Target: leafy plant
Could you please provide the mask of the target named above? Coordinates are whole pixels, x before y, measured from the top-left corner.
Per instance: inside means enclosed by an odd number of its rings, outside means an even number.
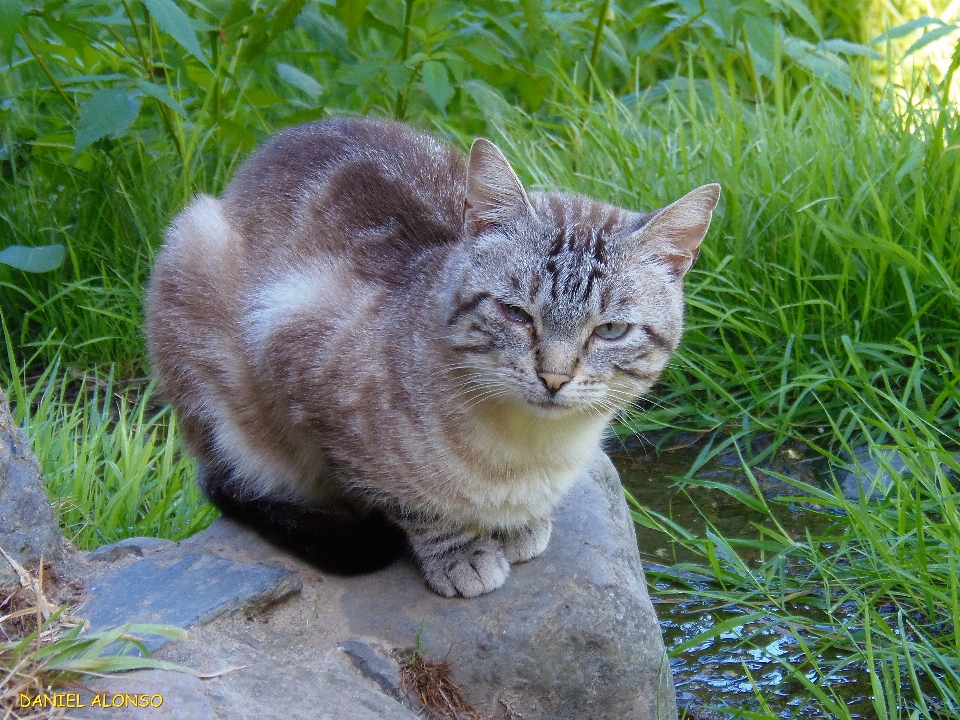
[[[57,269],[63,263],[65,254],[63,245],[53,245],[38,247],[29,247],[17,245],[12,245],[0,250],[0,263],[4,264],[22,271],[35,273],[46,272]]]

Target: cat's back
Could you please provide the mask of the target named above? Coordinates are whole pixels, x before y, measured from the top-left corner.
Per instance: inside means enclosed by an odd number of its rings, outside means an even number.
[[[300,261],[318,253],[334,253],[351,262],[360,274],[386,279],[402,277],[417,266],[423,257],[456,243],[461,235],[466,169],[465,159],[451,147],[398,123],[363,119],[337,119],[300,126],[281,132],[259,150],[242,166],[222,197],[229,218],[247,242],[253,266]]]

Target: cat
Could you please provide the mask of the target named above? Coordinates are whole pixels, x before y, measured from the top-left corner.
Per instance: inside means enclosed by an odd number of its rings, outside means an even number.
[[[440,595],[474,597],[502,586],[513,564],[533,559],[549,545],[553,512],[598,448],[614,414],[653,387],[682,334],[683,277],[695,260],[719,197],[719,184],[704,185],[657,212],[639,213],[562,192],[528,192],[495,144],[477,138],[466,159],[450,146],[396,122],[338,118],[282,131],[245,162],[220,199],[200,194],[169,226],[148,287],[147,334],[150,361],[160,390],[177,412],[185,444],[198,460],[200,486],[219,509],[323,567],[379,566],[407,542],[429,586]]]

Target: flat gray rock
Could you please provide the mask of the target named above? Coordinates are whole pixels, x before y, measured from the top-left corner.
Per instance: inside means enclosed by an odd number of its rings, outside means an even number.
[[[43,484],[41,468],[30,449],[25,434],[14,424],[5,395],[0,390],[0,519],[0,546],[22,566],[42,556],[46,562],[57,562],[63,558],[63,542],[56,517]],[[0,555],[0,581],[15,574],[6,560]]]
[[[206,695],[207,685],[195,676],[177,672],[157,670],[149,670],[108,677],[92,678],[85,683],[90,689],[81,692],[76,709],[69,710],[65,717],[71,720],[109,720],[119,717],[134,720],[215,720],[216,716]]]
[[[242,610],[258,612],[300,590],[302,584],[290,571],[270,566],[244,564],[207,554],[192,554],[170,560],[164,558],[144,559],[107,573],[90,583],[85,593],[87,599],[78,613],[89,620],[93,631],[112,628],[127,623],[153,623],[173,625],[185,629],[208,623],[223,615]],[[144,644],[152,652],[170,640],[160,637],[146,639]]]
[[[147,553],[171,547],[175,545],[174,541],[158,538],[138,537],[124,539],[108,545],[101,546],[87,555],[90,560],[107,563],[114,563],[126,557],[141,558]]]
[[[236,672],[235,676],[219,682],[204,681],[185,673],[153,670],[94,680],[88,684],[101,698],[95,704],[93,692],[81,692],[80,701],[85,707],[70,710],[65,717],[69,720],[230,720],[416,720],[417,716],[401,704],[377,691],[345,662],[332,652],[314,661],[309,672],[293,676],[285,674],[289,669],[281,664],[263,662]],[[131,706],[124,694],[133,697],[147,696],[141,706]],[[121,705],[103,708],[105,702]]]
[[[206,671],[250,664],[254,666],[210,681],[210,693],[222,717],[240,717],[248,705],[268,714],[274,709],[264,692],[282,692],[299,699],[288,717],[328,717],[309,713],[303,703],[325,708],[334,701],[321,692],[332,670],[317,658],[338,658],[338,677],[346,666],[399,713],[399,674],[391,649],[413,647],[422,626],[422,651],[427,660],[449,662],[452,679],[485,719],[675,720],[677,713],[670,667],[641,569],[633,527],[616,472],[606,456],[599,456],[590,474],[577,483],[562,505],[547,552],[528,563],[514,566],[504,587],[476,599],[447,599],[430,592],[413,563],[403,560],[377,573],[351,578],[329,577],[290,557],[234,523],[221,519],[201,534],[179,544],[179,552],[195,552],[200,548],[246,563],[275,563],[295,570],[304,583],[301,595],[256,617],[236,614],[191,633],[187,642],[168,644],[158,656]],[[367,717],[342,710],[341,718]]]
[[[399,646],[411,645],[422,625],[422,644],[427,657],[447,660],[453,668],[453,678],[484,716],[510,718],[510,713],[540,720],[565,720],[571,718],[652,720],[676,717],[674,688],[658,622],[648,595],[631,521],[615,469],[605,455],[599,456],[590,476],[575,484],[558,515],[550,545],[543,555],[528,563],[514,566],[504,587],[473,600],[441,598],[429,591],[410,564],[398,564],[380,573],[350,580],[352,587],[341,598],[340,609],[355,634],[378,636]]]
[[[894,482],[886,468],[888,466],[900,475],[906,468],[906,464],[898,450],[876,450],[877,456],[872,456],[869,448],[863,447],[858,450],[853,461],[847,465],[841,480],[842,495],[848,500],[857,500],[861,493],[870,500],[878,500],[884,496]]]

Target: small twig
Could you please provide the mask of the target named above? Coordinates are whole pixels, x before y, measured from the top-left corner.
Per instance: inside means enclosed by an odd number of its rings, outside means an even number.
[[[17,573],[21,586],[26,589],[32,589],[32,580],[26,570],[1,547],[0,548],[0,552],[15,571]]]
[[[43,558],[40,559],[40,568],[38,577],[38,581],[34,581],[29,573],[0,546],[0,552],[15,571],[17,573],[20,584],[23,588],[35,594],[37,598],[37,608],[38,617],[42,616],[45,621],[53,612],[53,604],[42,594],[42,584]],[[39,628],[41,623],[37,623]]]

